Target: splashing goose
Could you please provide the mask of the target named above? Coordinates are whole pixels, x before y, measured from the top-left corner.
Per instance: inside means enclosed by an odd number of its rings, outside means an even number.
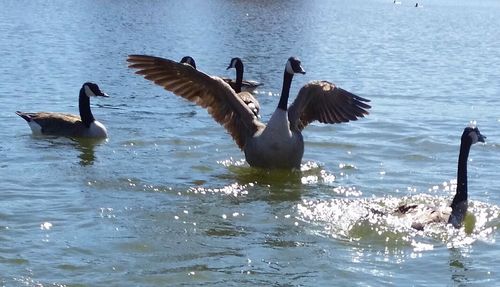
[[[49,135],[73,137],[84,138],[107,138],[107,131],[104,125],[96,120],[91,112],[90,103],[90,97],[95,96],[108,97],[108,95],[101,91],[97,84],[86,82],[81,87],[79,95],[79,108],[80,116],[70,114],[51,112],[44,112],[30,113],[17,111],[16,114],[26,120],[34,135]]]
[[[220,78],[216,77],[211,77],[184,64],[158,57],[142,55],[128,55],[129,68],[137,69],[136,73],[178,95],[207,109],[210,115],[229,132],[239,147],[244,151],[246,160],[252,167],[275,169],[287,169],[300,168],[304,147],[301,131],[310,123],[317,120],[323,123],[339,123],[355,120],[368,114],[369,105],[364,102],[370,101],[340,88],[331,83],[324,81],[313,81],[303,86],[293,104],[288,109],[288,101],[291,82],[295,73],[306,74],[299,59],[291,56],[286,63],[282,90],[278,106],[268,122],[267,126],[261,122],[231,87]]]
[[[414,219],[412,227],[421,231],[428,224],[434,222],[443,222],[451,224],[456,228],[460,228],[464,220],[468,206],[467,168],[467,162],[470,149],[472,145],[478,142],[484,142],[486,137],[482,135],[477,127],[473,126],[470,126],[465,128],[461,137],[460,152],[459,152],[457,176],[457,184],[456,193],[451,204],[451,212],[448,210],[438,210],[433,207],[421,205],[402,205],[395,212],[404,215],[411,215]]]
[[[260,105],[257,99],[248,91],[242,92],[242,76],[234,82],[234,86],[231,86],[237,94],[243,101],[252,111],[254,115],[260,118],[259,111],[260,113]],[[195,60],[190,56],[186,56],[181,59],[180,63],[183,63],[189,65],[197,70]],[[233,58],[228,68],[227,69],[231,68],[233,64],[233,60],[238,58]],[[225,82],[229,84],[230,79],[222,78]]]

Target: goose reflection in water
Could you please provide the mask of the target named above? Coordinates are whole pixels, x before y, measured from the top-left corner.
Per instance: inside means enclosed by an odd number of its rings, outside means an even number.
[[[79,138],[75,138],[71,140],[74,142],[76,149],[80,152],[78,156],[79,160],[80,158],[79,164],[82,166],[86,166],[93,165],[96,158],[95,153],[95,147],[107,141],[106,139],[93,139]]]

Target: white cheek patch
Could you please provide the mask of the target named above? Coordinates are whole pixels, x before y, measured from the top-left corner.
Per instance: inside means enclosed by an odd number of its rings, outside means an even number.
[[[290,61],[287,61],[286,66],[286,72],[290,74],[294,74],[295,72]]]
[[[231,62],[230,67],[231,68],[236,68],[236,61],[234,58]]]
[[[85,94],[89,97],[96,96],[94,92],[86,85],[85,84],[84,91],[85,89]]]
[[[184,63],[194,67],[194,61],[193,59],[189,57],[190,58],[185,59]]]

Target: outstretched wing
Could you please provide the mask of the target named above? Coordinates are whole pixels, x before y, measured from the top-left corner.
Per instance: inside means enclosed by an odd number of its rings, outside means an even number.
[[[365,102],[369,102],[369,100],[355,95],[338,87],[331,83],[326,81],[312,81],[303,86],[299,92],[297,97],[288,110],[288,115],[291,125],[291,129],[302,131],[308,124],[316,120],[322,123],[327,123],[331,124],[352,121],[369,114],[367,110],[372,107]]]
[[[260,128],[264,126],[257,118],[250,109],[223,80],[217,77],[211,77],[206,74],[195,69],[190,66],[166,59],[152,56],[140,55],[129,55],[128,60],[130,68],[137,69],[136,73],[140,75],[171,92],[192,102],[206,109],[212,117],[228,131],[241,149],[243,149],[247,138],[252,136]]]

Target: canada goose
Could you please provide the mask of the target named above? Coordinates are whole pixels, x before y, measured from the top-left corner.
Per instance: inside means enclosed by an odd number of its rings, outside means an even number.
[[[470,126],[465,128],[461,137],[460,152],[459,152],[457,176],[457,185],[456,192],[451,204],[451,210],[439,210],[431,206],[419,205],[401,205],[396,211],[397,214],[406,215],[411,215],[413,219],[412,227],[419,230],[423,230],[424,226],[433,222],[445,222],[451,224],[456,228],[460,228],[464,220],[468,206],[467,173],[467,162],[470,149],[472,145],[478,142],[484,142],[486,137],[482,135],[477,127],[473,126]]]
[[[97,84],[86,82],[81,87],[79,95],[79,108],[80,116],[69,114],[50,112],[45,112],[29,113],[17,111],[16,114],[26,120],[34,135],[51,135],[73,137],[96,138],[107,138],[107,131],[104,125],[96,120],[91,112],[90,103],[90,97],[95,96],[108,97],[108,95],[101,91]]]
[[[234,68],[235,63],[239,60],[241,67],[241,74],[239,78],[237,77],[236,82],[233,82],[234,86],[230,83],[231,79],[221,78],[232,87],[240,98],[247,104],[254,114],[256,116],[260,118],[259,111],[260,113],[260,105],[257,99],[248,91],[242,92],[242,79],[243,67],[240,58],[233,58],[230,63],[227,69]],[[181,59],[180,63],[187,64],[197,70],[195,60],[190,56],[186,56]]]
[[[230,64],[226,69],[235,68],[237,73],[235,82],[230,79],[224,78],[222,79],[229,84],[238,95],[252,111],[256,116],[260,118],[259,111],[260,113],[260,105],[257,100],[250,92],[262,84],[256,82],[243,80],[243,64],[240,58],[232,58]]]
[[[184,56],[180,61],[180,63],[188,64],[189,65],[195,69],[197,69],[195,61],[191,56]]]
[[[255,81],[243,80],[243,75],[244,69],[243,64],[240,58],[233,58],[230,64],[227,68],[227,70],[231,68],[236,68],[236,81],[229,78],[221,77],[228,84],[238,93],[242,91],[252,92],[258,87],[263,84]],[[196,69],[197,69],[195,61],[191,56],[186,56],[181,59],[180,63],[184,63],[189,65]]]
[[[250,92],[254,91],[257,87],[261,86],[262,84],[255,81],[243,80],[244,67],[241,59],[237,57],[231,59],[230,65],[228,66],[226,70],[230,69],[231,68],[235,68],[236,70],[236,79],[234,80],[226,78],[222,79],[227,82],[237,93],[241,92],[242,90]]]
[[[211,77],[184,64],[180,64],[174,61],[153,56],[139,55],[129,55],[128,60],[130,68],[138,69],[137,73],[170,91],[207,109],[214,119],[226,128],[240,148],[244,151],[246,160],[252,167],[290,169],[300,167],[304,149],[304,144],[301,132],[308,124],[316,120],[325,123],[337,123],[355,120],[368,114],[369,104],[363,103],[370,101],[344,90],[327,81],[313,81],[303,86],[293,104],[288,109],[289,90],[294,73],[306,74],[299,61],[296,57],[290,57],[286,63],[282,91],[278,106],[267,125],[263,124],[230,86],[219,77]]]

